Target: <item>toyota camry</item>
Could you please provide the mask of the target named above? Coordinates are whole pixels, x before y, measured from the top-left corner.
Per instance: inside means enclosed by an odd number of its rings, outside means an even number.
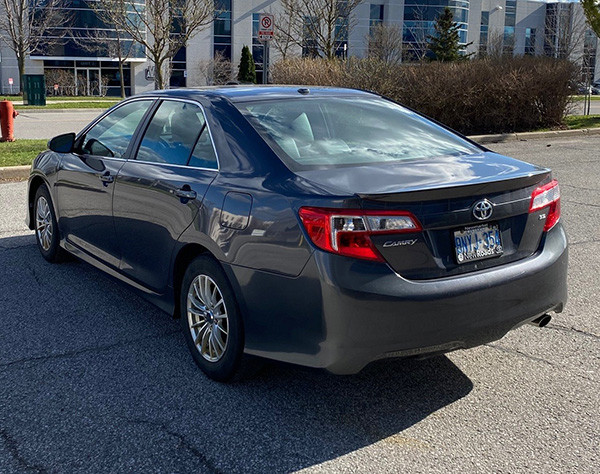
[[[41,256],[54,263],[71,253],[129,285],[180,322],[194,360],[209,377],[223,382],[244,373],[253,361],[266,358],[326,369],[336,374],[353,374],[375,359],[438,354],[488,343],[525,323],[546,325],[551,311],[561,312],[566,301],[567,241],[560,219],[560,190],[550,170],[496,154],[416,112],[373,93],[347,89],[237,86],[197,90],[159,91],[132,97],[116,105],[79,132],[55,137],[33,163],[28,188],[28,225],[35,233]]]

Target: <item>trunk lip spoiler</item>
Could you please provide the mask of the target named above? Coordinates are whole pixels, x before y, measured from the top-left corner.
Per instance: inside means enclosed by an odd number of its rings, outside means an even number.
[[[379,194],[367,193],[356,193],[358,197],[365,200],[395,202],[405,202],[426,201],[491,194],[506,191],[526,188],[538,184],[543,185],[552,178],[551,169],[541,169],[522,176],[515,176],[504,179],[496,180],[487,180],[475,183],[453,184],[428,188],[418,187],[402,189],[396,192]]]

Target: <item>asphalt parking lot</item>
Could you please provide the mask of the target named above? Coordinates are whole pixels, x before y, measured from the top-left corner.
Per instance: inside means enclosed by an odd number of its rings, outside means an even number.
[[[283,364],[270,364],[256,378],[243,384],[223,385],[206,379],[192,362],[177,322],[87,264],[76,261],[52,266],[39,256],[32,233],[23,225],[26,183],[0,183],[0,472],[287,472],[305,469],[314,472],[516,472],[600,473],[600,208],[600,136],[574,139],[554,139],[491,145],[493,150],[553,168],[561,184],[563,217],[570,239],[569,304],[545,329],[523,326],[496,343],[425,360],[389,361],[372,365],[356,376],[343,377]]]

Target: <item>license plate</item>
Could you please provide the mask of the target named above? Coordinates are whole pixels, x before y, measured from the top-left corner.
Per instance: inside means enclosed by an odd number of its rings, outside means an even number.
[[[501,255],[503,252],[503,248],[498,225],[494,224],[484,224],[465,228],[465,229],[454,231],[454,242],[457,262],[461,264]]]

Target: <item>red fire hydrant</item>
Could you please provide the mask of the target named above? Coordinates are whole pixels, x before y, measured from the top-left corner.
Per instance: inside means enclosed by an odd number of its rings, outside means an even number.
[[[12,102],[7,100],[2,100],[4,101],[0,101],[0,126],[2,137],[0,138],[0,142],[11,142],[15,140],[13,133],[14,133],[14,119],[18,116],[18,112],[14,108]]]

